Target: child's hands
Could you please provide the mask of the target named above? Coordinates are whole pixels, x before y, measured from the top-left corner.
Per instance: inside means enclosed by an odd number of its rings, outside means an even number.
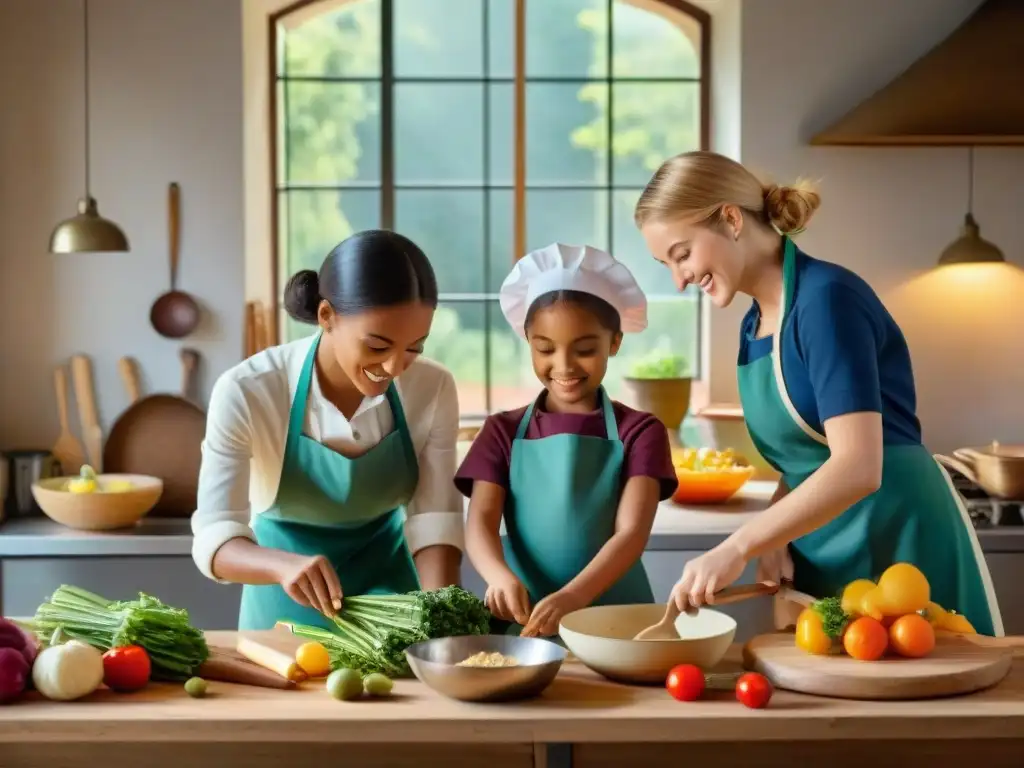
[[[574,593],[567,591],[563,589],[548,596],[537,603],[520,635],[525,637],[552,636],[558,633],[560,622],[563,616],[584,606]]]
[[[496,618],[525,625],[530,618],[530,605],[528,593],[524,586],[515,575],[510,572],[502,580],[489,584],[486,591],[484,601],[486,606]]]

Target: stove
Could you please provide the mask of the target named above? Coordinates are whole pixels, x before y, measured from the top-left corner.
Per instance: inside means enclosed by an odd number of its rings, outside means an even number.
[[[964,497],[969,514],[976,529],[987,529],[997,527],[1020,526],[1024,524],[1024,500],[1008,500],[993,498],[977,485],[955,470],[947,469],[958,492]]]

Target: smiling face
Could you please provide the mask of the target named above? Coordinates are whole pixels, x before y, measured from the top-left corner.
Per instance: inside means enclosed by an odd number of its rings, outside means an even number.
[[[597,406],[596,394],[605,376],[609,357],[617,354],[623,335],[612,330],[592,311],[576,303],[568,301],[559,301],[538,309],[530,315],[527,332],[535,374],[548,391],[547,410],[573,412],[594,410]]]
[[[321,344],[327,345],[330,357],[357,390],[366,397],[374,397],[385,393],[392,379],[398,376],[422,353],[435,311],[434,307],[422,302],[413,302],[375,308],[349,315],[336,314],[325,300],[320,306],[319,313],[320,326],[329,332],[322,337]]]
[[[690,284],[697,285],[717,307],[727,307],[741,288],[746,263],[739,235],[744,225],[742,212],[734,206],[724,206],[719,224],[713,226],[692,224],[679,220],[650,220],[643,225],[641,232],[653,257],[668,267],[678,288],[681,292]]]

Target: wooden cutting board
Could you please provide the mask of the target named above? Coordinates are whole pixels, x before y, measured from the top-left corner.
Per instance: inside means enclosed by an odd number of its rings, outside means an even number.
[[[764,674],[776,687],[808,694],[848,699],[871,700],[908,700],[967,694],[993,686],[1007,675],[1013,663],[1013,650],[1009,647],[992,647],[957,638],[939,638],[932,654],[920,659],[884,658],[874,662],[858,661],[845,655],[814,656],[796,647],[792,632],[756,636],[743,649],[744,667]]]

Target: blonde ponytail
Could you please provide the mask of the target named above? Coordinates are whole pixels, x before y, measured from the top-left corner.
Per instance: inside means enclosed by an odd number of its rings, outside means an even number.
[[[649,221],[684,220],[700,225],[716,225],[723,206],[730,204],[739,207],[782,234],[792,235],[802,232],[820,204],[820,196],[807,181],[799,181],[791,186],[764,184],[743,165],[723,155],[706,151],[695,151],[678,155],[664,162],[655,173],[638,200],[635,211],[635,222],[639,228]]]

